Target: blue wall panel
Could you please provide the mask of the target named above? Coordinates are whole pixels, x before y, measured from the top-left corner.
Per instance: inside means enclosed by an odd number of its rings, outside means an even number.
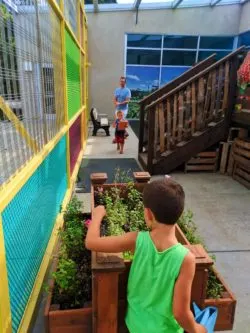
[[[66,164],[66,140],[64,136],[15,197],[9,204],[2,214],[7,263],[11,307],[13,332],[17,332],[21,320],[41,263],[54,226],[56,217],[60,210],[60,206],[64,197],[67,187]]]

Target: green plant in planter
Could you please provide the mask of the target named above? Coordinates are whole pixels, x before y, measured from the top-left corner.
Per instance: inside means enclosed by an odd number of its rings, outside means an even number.
[[[81,211],[82,207],[82,203],[78,200],[76,196],[74,196],[68,204],[64,213],[64,217],[65,225],[67,225],[68,220],[69,222],[77,218],[79,218],[82,213]]]
[[[81,203],[75,196],[68,205],[64,214],[65,224],[59,235],[61,243],[58,262],[57,271],[52,274],[55,280],[55,287],[53,293],[53,304],[60,304],[60,309],[72,309],[81,307],[91,299],[91,269],[90,265],[91,257],[91,253],[84,246],[84,238],[86,237],[87,229],[83,220],[82,221]]]
[[[77,267],[76,263],[73,260],[65,258],[61,258],[58,264],[57,271],[53,273],[53,277],[54,277],[59,288],[59,291],[67,291],[71,296],[72,292],[74,294],[78,286],[76,279]]]
[[[114,183],[131,183],[133,180],[132,175],[132,171],[131,169],[127,170],[125,170],[119,167],[118,166],[115,170],[114,177]]]
[[[215,275],[211,269],[209,270],[208,271],[208,278],[207,293],[207,297],[210,298],[216,299],[220,298],[223,291],[223,287],[221,283],[220,283]]]
[[[178,221],[178,224],[181,229],[190,243],[193,244],[203,244],[204,242],[203,241],[197,233],[197,227],[194,222],[193,219],[193,212],[190,210],[186,211],[188,212],[184,212]]]
[[[197,233],[197,227],[194,222],[193,219],[193,213],[189,210],[186,212],[184,212],[178,222],[178,224],[181,229],[190,243],[193,244],[202,244],[205,249],[207,250],[207,249],[202,239]],[[208,276],[207,295],[208,298],[220,298],[223,290],[223,287],[211,269],[209,269],[208,272]],[[211,258],[215,261],[217,260],[216,259],[215,255],[211,255]]]

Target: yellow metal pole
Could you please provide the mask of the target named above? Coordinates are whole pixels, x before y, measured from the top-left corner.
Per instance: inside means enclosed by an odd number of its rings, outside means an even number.
[[[84,87],[84,71],[83,73],[84,65],[84,59],[85,57],[81,50],[80,51],[80,86],[81,102],[81,106],[85,106],[84,93],[82,87]],[[81,8],[81,4],[80,0],[78,2],[78,34],[82,48],[83,47],[84,47],[83,27],[83,14],[82,17],[82,21],[81,18],[81,14],[82,10]],[[81,149],[83,149],[85,139],[85,135],[84,116],[86,111],[85,108],[81,114]]]
[[[11,318],[10,299],[9,297],[8,278],[6,260],[6,255],[5,251],[4,238],[2,220],[1,214],[0,216],[0,271],[1,277],[0,298],[0,332],[3,333],[11,333],[12,331]]]
[[[67,76],[66,57],[66,53],[65,32],[65,19],[64,17],[61,21],[61,37],[62,49],[63,69],[63,77],[64,103],[65,123],[67,126],[69,121],[68,116],[68,105],[67,84]],[[66,153],[67,173],[67,180],[68,188],[69,188],[71,184],[70,169],[70,151],[69,132],[69,127],[66,133]],[[64,11],[64,0],[61,0],[60,5],[62,14]]]
[[[28,146],[32,149],[33,152],[37,153],[38,151],[39,150],[35,140],[32,138],[26,130],[22,123],[17,117],[6,102],[4,100],[0,95],[0,108],[7,117],[11,122],[14,126],[17,131],[20,135],[26,142]]]

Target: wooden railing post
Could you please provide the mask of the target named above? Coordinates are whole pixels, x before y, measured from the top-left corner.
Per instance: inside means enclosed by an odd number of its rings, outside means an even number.
[[[147,172],[134,172],[133,175],[136,182],[141,183],[146,183],[150,181],[151,177],[151,175]]]
[[[153,163],[155,151],[154,152],[155,146],[155,108],[150,108],[152,109],[148,109],[148,155],[147,168],[149,173],[152,174],[153,168]]]
[[[227,138],[233,110],[236,102],[237,84],[237,71],[239,67],[239,55],[237,54],[232,60],[231,62],[229,80],[229,89],[228,98],[227,111],[225,114],[226,127],[227,129],[225,135]]]
[[[140,154],[143,150],[144,133],[145,129],[144,127],[145,125],[145,105],[143,102],[140,106],[140,114],[139,133],[139,148],[138,150]]]

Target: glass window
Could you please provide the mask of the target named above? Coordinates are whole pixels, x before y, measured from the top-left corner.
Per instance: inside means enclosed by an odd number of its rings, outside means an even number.
[[[221,59],[230,53],[232,51],[215,51],[217,52],[213,51],[199,51],[198,60],[199,61],[201,61],[205,59],[211,55],[215,53],[216,53],[216,60],[220,60]]]
[[[245,46],[250,47],[250,31],[243,33],[239,35],[238,44],[239,47],[244,45]]]
[[[155,50],[140,50],[128,49],[127,52],[127,64],[154,65],[160,65],[160,59],[161,51]]]
[[[157,48],[161,48],[161,44],[162,36],[160,35],[153,35],[135,34],[129,34],[127,37],[127,46],[130,47],[138,47]]]
[[[160,69],[159,67],[155,67],[131,66],[127,66],[126,70],[127,86],[131,89],[132,99],[135,99],[137,96],[140,99],[155,90],[159,87],[159,75]]]
[[[161,85],[163,85],[171,81],[182,74],[191,67],[164,67],[162,68],[161,77]]]
[[[129,108],[127,118],[131,119],[132,118],[139,118],[140,107],[138,103],[140,100],[149,94],[158,89],[159,85],[159,79],[160,67],[154,67],[146,66],[148,67],[140,66],[127,66],[126,69],[127,87],[131,89],[132,98],[129,104]]]
[[[195,63],[196,57],[196,51],[173,51],[167,50],[163,52],[163,65],[172,65],[187,66],[191,66]]]
[[[234,37],[229,36],[225,37],[219,37],[215,36],[207,37],[204,36],[203,38],[201,35],[200,42],[200,49],[227,49],[231,50],[233,49]]]
[[[195,49],[197,48],[198,38],[197,36],[165,36],[164,39],[164,48],[182,48]]]

